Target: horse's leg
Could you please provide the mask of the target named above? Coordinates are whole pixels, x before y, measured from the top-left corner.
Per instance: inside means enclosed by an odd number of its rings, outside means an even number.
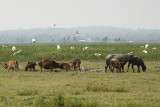
[[[119,72],[118,68],[117,67],[116,70],[118,74]]]
[[[17,69],[18,68],[14,67],[14,70],[17,71]]]
[[[42,67],[40,67],[40,72],[42,72]]]
[[[120,66],[122,67],[122,72],[124,72],[124,65]]]
[[[134,65],[132,63],[132,69],[134,73]]]
[[[114,68],[112,67],[114,66],[109,66],[109,68],[113,74],[113,72]]]
[[[118,72],[121,73],[121,67],[118,67]]]
[[[105,72],[107,72],[108,64],[106,64],[105,68]]]
[[[79,65],[79,70],[81,73],[80,67]]]
[[[33,67],[33,71],[35,72],[35,67]]]
[[[139,65],[137,65],[138,71],[139,72],[140,72]]]
[[[8,68],[8,73],[10,69],[11,68]]]
[[[128,63],[128,67],[127,72],[129,72],[130,63]]]
[[[53,68],[51,67],[50,69],[52,73],[53,69]]]
[[[74,65],[74,71],[76,71],[76,67]]]

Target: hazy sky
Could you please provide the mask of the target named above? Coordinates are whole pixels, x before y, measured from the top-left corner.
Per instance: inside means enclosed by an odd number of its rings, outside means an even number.
[[[160,29],[160,0],[0,0],[0,30],[7,29],[13,29],[22,28],[29,29],[27,28],[46,27],[55,24],[59,27],[67,27],[90,26],[113,26],[117,27],[138,28],[152,28]]]

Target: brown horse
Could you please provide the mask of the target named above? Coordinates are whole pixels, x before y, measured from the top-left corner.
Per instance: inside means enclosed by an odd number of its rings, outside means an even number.
[[[111,59],[110,64],[110,68],[113,73],[114,68],[116,68],[117,72],[121,73],[119,72],[121,72],[121,68],[120,63],[118,59]]]
[[[81,60],[79,59],[75,59],[70,63],[72,63],[72,67],[74,67],[74,71],[76,71],[78,69],[80,71],[81,71],[80,68]]]
[[[133,69],[134,65],[137,65],[138,69],[138,72],[140,72],[139,66],[140,67],[141,66],[144,73],[146,70],[146,66],[143,61],[142,58],[135,56],[134,57],[130,59],[128,64],[128,68],[127,73],[129,71],[129,67],[131,63],[132,65],[132,69],[134,73],[134,67]]]

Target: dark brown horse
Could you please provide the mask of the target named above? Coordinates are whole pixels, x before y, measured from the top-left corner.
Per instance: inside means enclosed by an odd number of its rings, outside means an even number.
[[[42,72],[42,68],[46,69],[50,69],[52,73],[53,69],[58,68],[64,69],[63,65],[52,60],[40,60],[38,64],[39,64],[40,68],[40,72]]]
[[[129,67],[131,63],[132,65],[132,69],[134,73],[134,65],[137,65],[138,71],[139,73],[140,71],[139,67],[141,66],[144,73],[146,70],[146,66],[143,61],[142,58],[135,56],[134,57],[130,59],[128,64],[128,68],[127,73],[129,71]]]
[[[28,62],[27,66],[25,67],[25,71],[28,71],[29,68],[31,70],[32,68],[35,73],[35,69],[36,63],[34,62]]]

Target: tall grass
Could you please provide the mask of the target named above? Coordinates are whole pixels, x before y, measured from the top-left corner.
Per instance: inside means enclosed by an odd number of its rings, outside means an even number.
[[[142,45],[144,46],[146,44],[65,44],[61,44],[61,50],[58,50],[57,52],[56,47],[58,45],[52,44],[27,44],[29,45],[14,45],[15,46],[16,46],[17,50],[22,50],[22,52],[18,54],[14,55],[11,54],[15,53],[11,50],[11,48],[13,45],[8,45],[8,46],[9,47],[5,48],[0,47],[0,49],[1,55],[0,60],[4,62],[9,60],[11,59],[15,59],[21,61],[36,61],[39,59],[45,59],[64,60],[71,60],[75,58],[79,58],[83,60],[92,61],[101,61],[105,59],[106,55],[111,54],[117,54],[119,53],[126,54],[130,52],[133,52],[133,54],[141,57],[145,59],[146,60],[155,61],[160,60],[160,53],[159,55],[160,45],[158,44],[149,44],[149,46],[147,49],[139,47]],[[102,54],[101,56],[97,57],[96,58],[95,53],[99,53]],[[90,47],[86,50],[82,50],[83,46],[84,48],[86,46]],[[146,54],[145,54],[141,51],[146,50],[149,52]],[[75,50],[71,50],[70,47],[73,46],[75,47]],[[157,48],[157,50],[152,50],[153,46]]]

